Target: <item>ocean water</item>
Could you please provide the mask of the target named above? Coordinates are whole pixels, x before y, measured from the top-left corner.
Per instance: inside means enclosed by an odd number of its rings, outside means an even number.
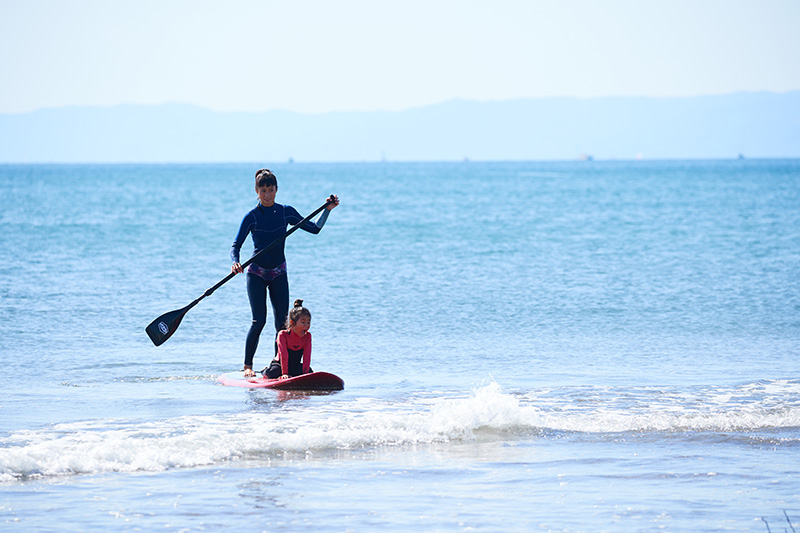
[[[328,394],[236,389],[215,384],[218,374],[240,368],[250,319],[243,278],[236,277],[189,312],[173,338],[155,348],[143,330],[156,316],[188,304],[229,273],[229,248],[243,214],[256,204],[252,181],[257,165],[0,165],[0,361],[5,372],[0,399],[0,529],[7,531],[104,530],[237,531],[768,531],[789,531],[800,527],[800,160],[737,161],[279,164],[271,166],[279,180],[278,200],[308,214],[334,192],[342,201],[318,236],[297,232],[286,241],[292,299],[302,297],[313,315],[314,368],[342,376],[346,390]],[[254,365],[267,365],[271,350],[266,332]]]

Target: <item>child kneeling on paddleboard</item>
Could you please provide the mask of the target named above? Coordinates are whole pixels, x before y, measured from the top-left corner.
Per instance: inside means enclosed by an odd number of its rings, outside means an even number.
[[[310,365],[312,345],[310,330],[311,315],[310,311],[302,306],[304,300],[298,299],[294,301],[294,307],[289,313],[285,328],[279,332],[276,339],[277,347],[277,353],[269,366],[264,368],[261,372],[263,376],[269,379],[278,378],[282,380],[291,377],[312,372]]]

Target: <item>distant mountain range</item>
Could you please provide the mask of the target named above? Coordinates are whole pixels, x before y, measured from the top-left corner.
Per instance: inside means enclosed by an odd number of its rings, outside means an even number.
[[[748,93],[682,98],[552,98],[483,102],[456,100],[395,112],[338,112],[311,114],[283,111],[253,112],[216,112],[190,105],[178,104],[56,108],[20,114],[0,114],[0,162],[191,162],[376,161],[519,160],[622,159],[720,158],[751,157],[800,157],[800,90],[786,93]]]

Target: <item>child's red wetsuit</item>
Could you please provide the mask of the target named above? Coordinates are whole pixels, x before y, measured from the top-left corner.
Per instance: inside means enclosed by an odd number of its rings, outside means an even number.
[[[278,334],[276,339],[277,347],[277,354],[268,367],[261,372],[267,378],[274,379],[284,375],[295,376],[308,373],[312,371],[310,365],[312,345],[311,335],[309,331],[302,337],[288,330],[281,330]]]

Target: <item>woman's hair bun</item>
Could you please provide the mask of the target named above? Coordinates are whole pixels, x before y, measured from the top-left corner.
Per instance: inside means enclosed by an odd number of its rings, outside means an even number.
[[[294,307],[296,308],[298,307],[302,307],[303,301],[302,299],[296,299],[294,303]]]

